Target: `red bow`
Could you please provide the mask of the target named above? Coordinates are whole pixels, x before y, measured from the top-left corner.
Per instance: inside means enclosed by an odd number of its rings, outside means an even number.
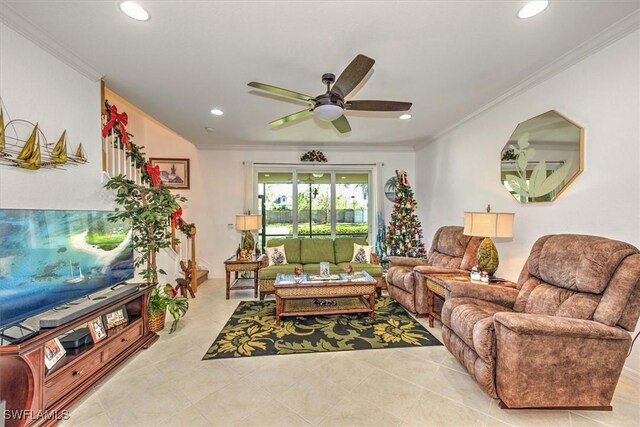
[[[127,151],[131,149],[128,138],[126,130],[126,126],[128,123],[128,117],[127,113],[118,114],[117,108],[115,105],[111,105],[109,113],[109,120],[103,128],[102,132],[102,136],[105,137],[108,135],[109,130],[113,128],[118,123],[120,131],[122,138],[122,142],[127,149]]]
[[[177,228],[179,223],[184,223],[184,221],[182,218],[182,214],[183,212],[181,207],[177,207],[179,208],[171,214],[172,223],[174,228]]]
[[[150,178],[154,186],[159,189],[161,188],[160,181],[160,169],[158,165],[154,166],[152,166],[150,161],[149,160],[146,164],[146,171]]]

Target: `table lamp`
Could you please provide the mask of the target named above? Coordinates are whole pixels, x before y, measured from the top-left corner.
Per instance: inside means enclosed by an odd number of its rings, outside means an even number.
[[[243,250],[253,251],[255,245],[255,241],[253,235],[253,231],[259,230],[262,226],[262,215],[253,215],[249,213],[247,214],[236,215],[236,230],[242,231],[240,247]]]
[[[484,271],[487,271],[492,277],[498,267],[499,259],[497,249],[491,239],[492,237],[505,238],[509,238],[513,236],[513,225],[514,213],[496,213],[492,212],[489,204],[485,212],[465,212],[464,217],[464,230],[462,234],[477,237],[485,237],[478,248],[477,257],[478,266]]]

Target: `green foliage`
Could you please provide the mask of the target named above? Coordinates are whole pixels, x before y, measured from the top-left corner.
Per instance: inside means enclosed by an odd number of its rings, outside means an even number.
[[[336,223],[336,234],[340,235],[345,234],[368,234],[368,223]],[[314,234],[331,234],[331,224],[314,224],[312,228]],[[293,233],[293,228],[292,224],[271,224],[267,227],[272,227],[280,229],[287,228],[287,234],[292,235]],[[302,235],[309,234],[309,226],[308,222],[303,224],[299,224],[298,229],[298,234]]]
[[[152,290],[148,306],[148,310],[149,314],[158,311],[163,311],[167,310],[174,320],[172,323],[169,334],[173,333],[176,329],[180,318],[185,315],[189,307],[189,303],[187,298],[183,296],[174,295],[174,291],[169,284],[164,287],[157,287]],[[166,291],[167,286],[171,288],[171,293]]]
[[[108,180],[105,187],[116,192],[115,202],[118,206],[109,218],[111,222],[128,221],[132,223],[134,248],[137,253],[133,263],[136,268],[143,268],[139,272],[148,283],[157,283],[158,277],[158,271],[156,261],[156,255],[161,249],[171,247],[171,234],[169,220],[169,215],[179,207],[178,202],[185,202],[185,198],[171,193],[168,189],[151,186],[138,185],[133,181],[123,175],[119,175]]]

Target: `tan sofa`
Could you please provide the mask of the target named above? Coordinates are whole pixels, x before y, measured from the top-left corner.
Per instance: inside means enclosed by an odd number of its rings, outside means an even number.
[[[441,272],[467,274],[476,263],[476,257],[477,249],[482,239],[463,235],[463,227],[457,226],[444,226],[436,231],[427,259],[389,256],[390,264],[386,277],[388,293],[409,311],[421,317],[428,313],[427,305],[426,286],[423,274]]]
[[[444,344],[488,394],[501,401],[507,408],[544,407],[597,407],[608,409],[631,344],[630,332],[634,330],[640,314],[640,254],[638,249],[626,243],[600,237],[580,235],[551,235],[540,238],[534,245],[517,283],[517,289],[477,285],[459,282],[450,284],[442,313]]]
[[[377,290],[378,297],[386,286],[382,276],[383,270],[375,254],[371,254],[371,263],[352,263],[354,243],[366,246],[367,242],[365,238],[345,237],[339,237],[335,239],[301,239],[297,238],[271,239],[267,242],[267,247],[272,247],[284,245],[285,252],[288,264],[268,266],[268,259],[264,257],[262,267],[259,272],[259,284],[261,301],[266,295],[275,293],[274,282],[278,273],[292,274],[297,266],[302,272],[319,272],[319,262],[330,262],[330,272],[344,272],[350,263],[355,271],[365,271],[378,281]]]

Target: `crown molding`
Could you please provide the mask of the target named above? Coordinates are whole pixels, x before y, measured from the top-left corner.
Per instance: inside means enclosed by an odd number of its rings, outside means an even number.
[[[427,138],[421,142],[413,143],[416,151],[450,132],[486,111],[536,86],[596,53],[640,28],[640,8],[632,13],[611,25],[590,39],[581,44],[534,73],[502,94],[483,106],[432,137]]]
[[[299,150],[307,151],[311,149],[324,149],[333,151],[354,152],[352,151],[375,152],[415,152],[415,146],[400,142],[398,143],[362,144],[347,145],[339,143],[310,143],[305,145],[275,142],[267,142],[260,144],[255,143],[247,144],[218,143],[210,144],[193,144],[199,151],[301,151]]]
[[[70,51],[58,43],[48,34],[33,24],[23,16],[17,12],[8,3],[4,3],[0,9],[0,21],[34,43],[55,57],[92,81],[97,82],[104,76],[99,72],[87,64],[81,59]]]

